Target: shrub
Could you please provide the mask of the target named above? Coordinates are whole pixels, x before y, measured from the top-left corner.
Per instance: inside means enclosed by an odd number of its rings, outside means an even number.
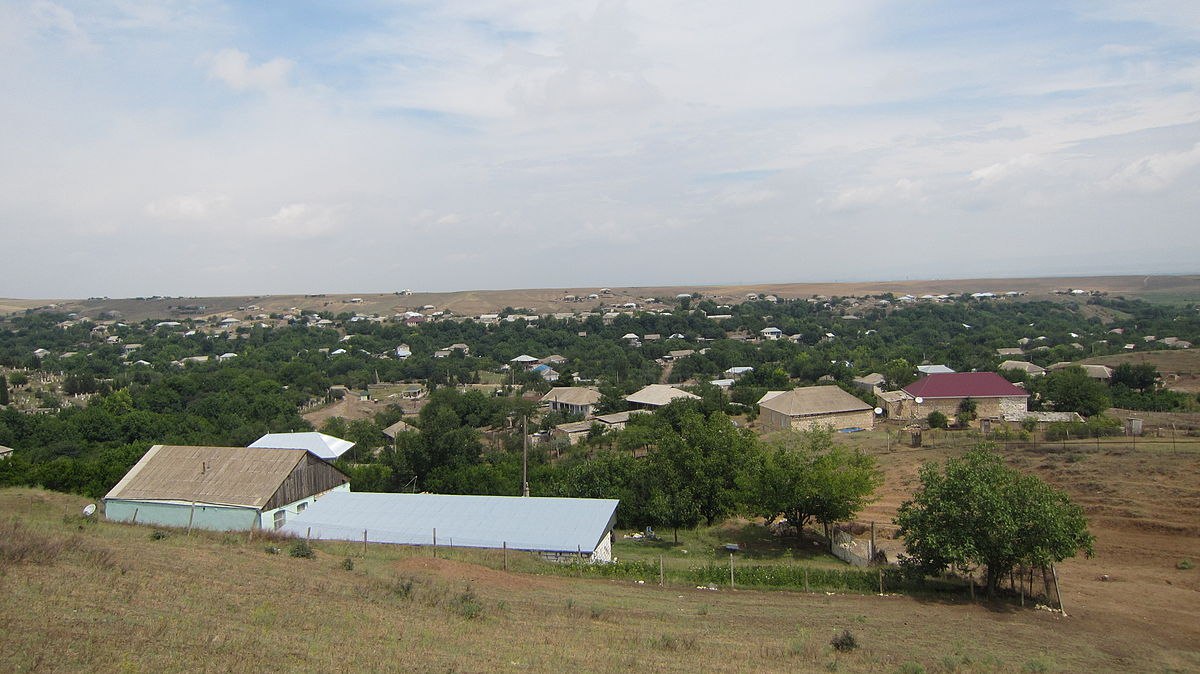
[[[347,571],[352,571],[354,568],[354,562],[352,558],[347,557],[342,560],[341,564],[341,568]]]
[[[935,410],[928,415],[927,422],[930,428],[937,428],[944,429],[948,427],[948,418],[944,413]]]
[[[924,666],[916,662],[910,661],[902,664],[898,670],[899,674],[926,674],[926,670]]]
[[[597,606],[593,605],[590,609],[590,617],[593,619],[598,619],[602,617],[604,610],[602,607]]]
[[[1176,568],[1180,570],[1189,570],[1194,568],[1195,564],[1189,559],[1183,559],[1176,564]]]
[[[272,545],[268,545],[264,547],[264,550],[267,554],[276,555],[280,554],[281,550],[280,548]]]
[[[834,637],[830,642],[832,647],[839,652],[849,652],[855,650],[858,646],[857,640],[849,630],[843,630],[840,634]]]
[[[315,558],[315,552],[306,540],[297,540],[291,544],[288,551],[290,556],[294,558],[303,558],[310,559]]]
[[[404,599],[411,599],[414,588],[414,581],[409,578],[400,577],[395,579],[390,586],[391,591],[395,594]]]
[[[462,617],[469,620],[482,616],[483,612],[483,607],[482,603],[471,587],[465,587],[463,591],[456,595],[450,600],[449,605],[451,609]]]
[[[163,540],[169,537],[168,532],[161,530],[155,529],[150,535],[151,540]]]

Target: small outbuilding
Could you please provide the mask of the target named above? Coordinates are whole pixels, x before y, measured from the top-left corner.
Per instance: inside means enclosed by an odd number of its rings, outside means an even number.
[[[291,449],[303,449],[322,459],[329,461],[337,459],[354,447],[355,443],[322,433],[316,432],[297,432],[293,433],[268,433],[248,446],[254,448]]]
[[[349,478],[327,462],[302,449],[265,449],[230,447],[155,445],[143,456],[104,498],[106,518],[112,521],[218,530],[243,530],[277,528],[318,500],[336,491],[350,491]]]

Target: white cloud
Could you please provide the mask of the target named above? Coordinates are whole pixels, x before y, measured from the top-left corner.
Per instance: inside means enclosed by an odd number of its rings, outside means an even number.
[[[249,55],[235,48],[226,48],[211,56],[208,73],[210,78],[220,80],[236,91],[256,90],[267,91],[280,89],[286,86],[293,63],[287,59],[276,58],[256,66],[250,65]]]
[[[839,190],[833,197],[819,199],[817,203],[830,212],[840,212],[853,211],[891,203],[919,204],[925,201],[922,182],[902,178],[892,183],[853,187]]]
[[[222,195],[186,195],[168,197],[148,203],[144,209],[145,213],[152,218],[165,220],[186,221],[202,221],[225,210],[229,203],[229,198]]]
[[[1013,176],[1024,172],[1028,169],[1037,165],[1041,162],[1041,158],[1032,154],[1024,154],[1009,160],[974,170],[970,174],[970,178],[983,186],[989,186]]]
[[[1182,152],[1158,153],[1140,158],[1126,165],[1104,182],[1105,186],[1120,190],[1129,190],[1147,192],[1161,190],[1171,185],[1182,175],[1200,165],[1200,142],[1190,149]]]
[[[331,234],[341,226],[340,208],[304,203],[293,203],[281,206],[275,214],[265,219],[266,226],[260,232],[274,238],[289,239],[312,239]]]

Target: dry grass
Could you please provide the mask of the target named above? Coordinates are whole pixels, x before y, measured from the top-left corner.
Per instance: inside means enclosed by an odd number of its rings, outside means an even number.
[[[73,515],[84,502],[74,497],[30,490],[0,490],[0,510],[15,519],[2,532],[32,551],[0,570],[0,671],[260,671],[564,671],[897,671],[906,663],[934,671],[991,672],[1020,671],[1032,662],[1048,671],[1200,668],[1196,644],[1131,621],[1124,631],[1089,617],[1064,619],[1046,612],[939,599],[697,589],[537,574],[542,564],[525,555],[511,555],[510,563],[526,572],[503,572],[496,553],[443,549],[455,559],[433,558],[428,551],[387,546],[344,544],[316,544],[315,560],[265,554],[262,540],[238,534],[167,532],[156,537],[152,528],[107,523],[81,524]],[[848,628],[861,646],[851,653],[836,653],[829,641]],[[75,550],[108,550],[107,559]]]

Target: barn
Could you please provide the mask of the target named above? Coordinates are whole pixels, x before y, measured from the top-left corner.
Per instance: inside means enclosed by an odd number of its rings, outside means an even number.
[[[349,491],[349,478],[325,461],[304,450],[225,447],[156,445],[147,452],[104,498],[106,518],[112,521],[219,530],[249,530],[259,528],[277,528],[321,498],[337,491]]]
[[[814,386],[798,388],[784,392],[769,392],[759,402],[760,418],[764,427],[771,430],[808,430],[819,427],[830,426],[836,430],[852,428],[872,429],[874,421],[874,412],[871,406],[836,386]]]
[[[248,447],[259,448],[292,449],[303,449],[324,460],[331,461],[339,458],[353,447],[355,443],[322,433],[316,432],[291,432],[287,433],[268,433],[252,443]]]
[[[594,562],[612,562],[612,532],[618,500],[604,499],[347,492],[329,493],[282,527],[283,531],[314,539],[357,541],[409,545],[432,545],[533,551],[548,559],[561,560],[585,559]]]

